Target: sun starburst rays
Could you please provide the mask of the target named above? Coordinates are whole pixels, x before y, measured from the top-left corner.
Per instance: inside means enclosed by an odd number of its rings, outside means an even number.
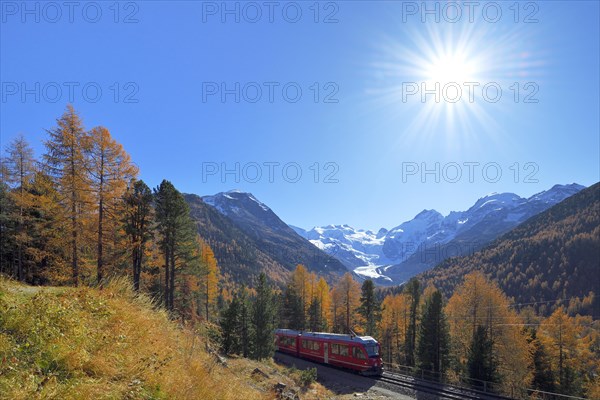
[[[391,119],[396,119],[396,113],[405,116],[401,127],[403,140],[425,143],[444,140],[449,151],[459,151],[462,147],[476,145],[477,138],[483,133],[494,135],[502,135],[498,121],[509,109],[510,86],[514,80],[525,77],[529,78],[542,63],[532,58],[522,45],[524,38],[518,27],[502,31],[495,27],[482,29],[474,24],[466,24],[459,26],[443,26],[436,24],[427,24],[413,30],[407,29],[401,41],[389,36],[382,41],[378,59],[372,66],[378,84],[368,92],[389,112],[394,114]],[[484,96],[492,97],[499,87],[504,101],[491,101]],[[482,94],[482,88],[491,83],[490,91]]]

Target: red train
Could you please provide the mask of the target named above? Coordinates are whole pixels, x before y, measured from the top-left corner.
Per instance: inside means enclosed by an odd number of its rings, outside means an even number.
[[[353,370],[365,375],[381,375],[383,371],[383,365],[380,355],[380,344],[370,336],[361,336],[327,333],[305,332],[287,329],[276,329],[275,334],[275,347],[276,351],[287,353],[298,357]]]

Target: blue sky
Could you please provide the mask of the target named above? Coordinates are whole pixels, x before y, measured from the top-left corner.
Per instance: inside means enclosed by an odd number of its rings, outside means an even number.
[[[1,113],[0,130],[3,149],[18,132],[26,135],[39,156],[43,151],[44,129],[51,129],[69,101],[69,87],[73,88],[73,103],[88,128],[103,124],[121,142],[141,169],[141,178],[154,187],[165,177],[183,191],[205,195],[236,188],[250,192],[271,207],[285,222],[307,228],[317,225],[344,224],[371,229],[394,227],[427,207],[443,212],[466,209],[486,193],[511,191],[525,197],[560,183],[594,184],[599,177],[599,3],[567,1],[533,2],[484,2],[472,13],[459,1],[457,9],[442,2],[428,2],[432,15],[418,2],[354,1],[328,2],[274,2],[271,10],[264,3],[228,2],[223,10],[223,2],[161,1],[119,2],[80,2],[71,11],[59,2],[57,7],[41,2],[10,2],[1,2],[0,48]],[[423,81],[430,90],[440,83],[438,104],[433,93],[421,99]],[[473,102],[469,102],[464,81],[473,82]],[[458,102],[455,86],[442,87],[456,81],[463,92]]]

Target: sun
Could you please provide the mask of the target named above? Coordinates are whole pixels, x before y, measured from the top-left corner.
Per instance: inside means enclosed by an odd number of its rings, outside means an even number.
[[[472,82],[476,80],[478,69],[474,61],[470,60],[468,55],[460,54],[443,54],[440,56],[436,56],[424,66],[424,71],[423,75],[427,83],[439,83],[443,85],[450,83],[456,83],[461,85],[467,82]]]
[[[514,101],[512,89],[517,81],[536,79],[545,62],[530,47],[536,32],[524,29],[523,25],[512,25],[500,31],[496,25],[464,24],[436,24],[405,26],[398,35],[383,34],[374,46],[376,51],[370,65],[372,73],[368,89],[369,110],[385,113],[384,118],[390,132],[397,136],[397,148],[416,146],[430,147],[445,142],[445,150],[453,154],[468,148],[478,148],[480,138],[488,136],[500,141],[504,132],[500,123],[508,114]],[[501,98],[494,97],[498,92],[502,94]]]

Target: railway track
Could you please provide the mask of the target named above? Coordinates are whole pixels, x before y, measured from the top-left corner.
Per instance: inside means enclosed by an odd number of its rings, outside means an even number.
[[[459,400],[513,400],[511,398],[499,395],[477,391],[465,388],[439,384],[432,382],[423,381],[415,378],[388,372],[384,372],[382,376],[374,379],[391,385],[409,388],[419,392],[431,394],[436,396],[440,399]]]

